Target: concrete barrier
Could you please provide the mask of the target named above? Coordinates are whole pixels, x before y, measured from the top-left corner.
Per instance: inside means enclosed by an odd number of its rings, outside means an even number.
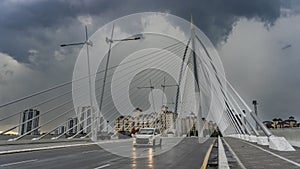
[[[258,136],[257,139],[257,144],[262,145],[269,145],[268,137],[266,136]]]
[[[269,139],[269,148],[280,151],[295,151],[295,150],[290,144],[284,137],[270,136]]]
[[[241,134],[236,134],[236,138],[240,138],[239,139],[241,138]]]
[[[247,133],[245,136],[245,140],[248,141],[250,141],[250,137]]]
[[[254,143],[257,142],[257,136],[254,135],[250,135],[249,140],[249,141]]]
[[[280,128],[278,129],[274,129],[270,130],[273,134],[274,135],[279,137],[283,137],[292,145],[298,147],[300,147],[300,128]]]

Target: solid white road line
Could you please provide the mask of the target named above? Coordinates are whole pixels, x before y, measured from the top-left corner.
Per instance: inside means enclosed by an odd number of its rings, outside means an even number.
[[[223,139],[224,141],[224,142],[228,148],[229,150],[232,154],[234,158],[235,158],[242,169],[246,169],[246,168],[235,153],[230,146],[226,141],[227,140]]]
[[[25,163],[33,162],[38,160],[39,159],[35,159],[31,160],[28,160],[17,162],[4,164],[0,165],[0,167],[4,167],[14,165]]]
[[[111,166],[109,165],[111,164],[107,164],[100,166],[93,169],[102,169],[103,168]]]
[[[89,151],[85,151],[81,153],[84,154],[96,152],[101,152],[101,150],[91,150]]]
[[[243,142],[248,144],[259,149],[268,153],[279,158],[295,165],[299,167],[300,167],[300,164],[296,162],[281,156],[274,153],[270,151],[264,149],[260,147],[250,143],[243,141]]]

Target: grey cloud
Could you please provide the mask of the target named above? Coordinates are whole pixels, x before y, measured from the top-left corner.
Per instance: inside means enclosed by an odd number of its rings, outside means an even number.
[[[183,2],[179,0],[175,1],[161,1],[157,0],[149,1],[144,0],[122,1],[111,1],[107,0],[101,1],[94,0],[76,1],[53,0],[49,1],[36,1],[20,3],[12,3],[8,1],[4,1],[0,2],[1,9],[0,16],[0,32],[1,37],[0,44],[0,51],[7,53],[14,57],[18,60],[24,62],[29,62],[24,58],[24,54],[31,48],[36,48],[45,55],[49,55],[51,50],[57,49],[58,43],[64,39],[67,41],[82,39],[77,33],[82,29],[69,29],[70,25],[80,27],[76,17],[89,14],[95,18],[104,18],[107,22],[113,19],[129,14],[137,12],[154,11],[158,11],[162,12],[166,11],[189,20],[191,12],[194,18],[195,24],[202,29],[215,44],[226,39],[231,31],[234,24],[240,17],[255,18],[260,20],[268,24],[274,22],[280,15],[280,5],[279,1],[275,0],[217,0],[208,1],[204,0],[199,1],[195,0]],[[64,35],[57,31],[72,31]],[[94,26],[92,31],[96,31]],[[56,38],[60,36],[63,38]],[[47,48],[44,47],[46,44]]]
[[[13,3],[8,0],[0,1],[0,52],[8,54],[18,61],[24,63],[41,74],[37,80],[35,77],[27,76],[22,80],[26,81],[23,86],[22,92],[6,95],[1,95],[1,101],[17,98],[54,85],[71,79],[73,68],[79,48],[64,48],[65,51],[61,52],[59,45],[63,43],[80,41],[84,39],[83,26],[78,19],[79,16],[90,15],[93,19],[93,25],[89,26],[89,32],[91,33],[97,30],[97,28],[110,21],[128,14],[153,11],[162,12],[167,12],[189,20],[191,12],[196,25],[206,33],[216,46],[221,42],[225,41],[232,31],[234,25],[240,18],[255,19],[265,23],[267,25],[272,25],[280,16],[280,8],[283,3],[277,0],[192,0],[184,2],[180,0],[165,1],[157,0],[124,0],[120,1],[100,0],[84,0],[80,1],[54,0],[36,1],[20,3]],[[33,49],[38,51],[38,64],[32,64],[28,58],[28,50]],[[284,7],[292,8],[288,4]],[[32,89],[33,84],[37,87]],[[35,79],[32,82],[30,78]],[[252,93],[249,90],[247,94]]]
[[[299,85],[300,85],[299,66],[300,61],[299,56],[299,48],[294,47],[300,44],[299,36],[295,36],[300,27],[299,22],[299,15],[287,18],[282,17],[276,22],[272,28],[267,31],[263,28],[261,24],[257,22],[251,22],[243,20],[239,23],[230,37],[228,43],[224,44],[219,51],[227,73],[227,77],[233,84],[241,95],[252,107],[251,103],[253,99],[258,100],[259,104],[260,117],[265,120],[269,120],[275,117],[287,118],[291,115],[295,116],[299,121],[300,117],[298,110],[298,102],[300,98]],[[292,47],[282,51],[282,42],[288,43],[292,43]]]
[[[14,71],[10,70],[7,70],[7,72],[6,70],[4,74],[7,75],[13,75]]]
[[[281,2],[280,0],[283,12],[284,15],[295,15],[300,13],[300,1],[296,0],[281,0]]]

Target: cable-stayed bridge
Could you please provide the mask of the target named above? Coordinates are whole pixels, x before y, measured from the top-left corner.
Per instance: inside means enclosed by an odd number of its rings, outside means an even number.
[[[86,30],[86,38],[84,42],[60,45],[64,47],[79,45],[83,46],[78,60],[79,64],[75,67],[73,80],[65,82],[21,98],[16,99],[0,105],[1,153],[0,167],[13,168],[168,168],[204,168],[208,167],[239,168],[265,168],[284,165],[288,168],[299,168],[298,149],[291,146],[285,138],[275,136],[268,130],[227,79],[220,59],[212,45],[204,34],[195,29],[192,22],[188,38],[182,41],[169,36],[147,32],[143,32],[122,38],[115,37],[114,33],[115,25],[111,24],[110,35],[100,42],[106,44],[107,49],[97,68],[92,70],[95,59],[99,54],[97,50],[97,36],[89,37]],[[151,147],[133,147],[134,133],[142,128],[156,128],[160,130],[162,141],[162,145]],[[288,159],[282,151],[288,151],[291,155]],[[224,138],[209,137],[221,134]],[[260,130],[256,129],[257,124]]]

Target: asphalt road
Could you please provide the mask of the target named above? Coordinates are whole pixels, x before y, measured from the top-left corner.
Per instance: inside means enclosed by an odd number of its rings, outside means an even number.
[[[66,169],[71,168],[78,168],[82,169],[87,168],[95,168],[99,169],[103,168],[108,169],[118,169],[120,168],[125,169],[129,168],[136,169],[153,169],[178,168],[199,169],[201,166],[204,158],[209,147],[213,140],[213,138],[208,139],[206,142],[200,144],[197,138],[189,138],[179,139],[174,138],[174,139],[163,140],[163,145],[154,147],[133,147],[131,141],[105,144],[97,145],[90,145],[64,148],[48,150],[0,155],[0,169],[13,168],[11,169],[19,168],[26,169],[28,168],[33,169],[37,168],[50,169],[54,169],[62,168]]]
[[[245,168],[250,169],[299,169],[300,167],[300,148],[294,147],[297,151],[279,151],[273,150],[266,146],[259,145],[255,143],[251,143],[235,138],[228,138],[224,138],[225,142],[226,141],[237,156]]]

